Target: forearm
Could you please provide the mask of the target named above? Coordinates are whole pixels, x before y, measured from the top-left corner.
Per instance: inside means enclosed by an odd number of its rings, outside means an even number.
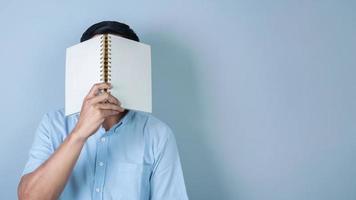
[[[62,191],[68,179],[79,156],[86,139],[78,136],[81,134],[76,134],[76,132],[72,132],[64,141],[59,147],[49,158],[49,159],[40,166],[33,172],[23,176],[19,185],[18,194],[20,200],[34,199],[38,200],[45,199],[57,199]]]

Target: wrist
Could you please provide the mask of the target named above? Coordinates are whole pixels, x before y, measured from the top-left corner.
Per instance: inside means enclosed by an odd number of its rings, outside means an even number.
[[[82,135],[80,131],[74,129],[71,133],[70,135],[70,139],[76,142],[80,142],[84,143],[87,139],[87,138],[83,133]]]

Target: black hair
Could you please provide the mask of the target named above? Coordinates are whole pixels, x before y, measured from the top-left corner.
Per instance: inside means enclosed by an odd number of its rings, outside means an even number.
[[[124,23],[119,22],[115,21],[102,21],[91,26],[84,32],[80,40],[80,42],[82,42],[91,39],[94,35],[99,34],[116,34],[128,39],[130,39],[139,42],[139,39],[135,32],[130,28],[130,26]]]

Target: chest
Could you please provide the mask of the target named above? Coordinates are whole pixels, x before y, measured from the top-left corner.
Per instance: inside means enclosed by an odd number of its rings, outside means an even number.
[[[63,193],[63,199],[123,199],[127,200],[132,199],[136,199],[141,200],[148,199],[150,190],[150,178],[152,171],[154,160],[150,151],[149,143],[142,134],[132,131],[126,134],[98,134],[88,140],[84,146],[74,168]]]

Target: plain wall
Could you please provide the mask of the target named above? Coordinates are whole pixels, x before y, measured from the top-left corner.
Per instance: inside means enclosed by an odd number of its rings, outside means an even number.
[[[180,152],[188,194],[192,200],[262,200],[356,200],[356,122],[356,5],[355,1],[309,1],[305,0],[285,1],[181,1],[35,1],[2,0],[0,8],[1,105],[0,172],[0,199],[16,199],[16,188],[33,140],[34,132],[42,115],[46,112],[64,107],[64,78],[65,48],[78,42],[82,33],[89,25],[102,20],[118,20],[130,24],[144,42],[152,45],[153,83],[153,113],[172,127],[175,133]]]

